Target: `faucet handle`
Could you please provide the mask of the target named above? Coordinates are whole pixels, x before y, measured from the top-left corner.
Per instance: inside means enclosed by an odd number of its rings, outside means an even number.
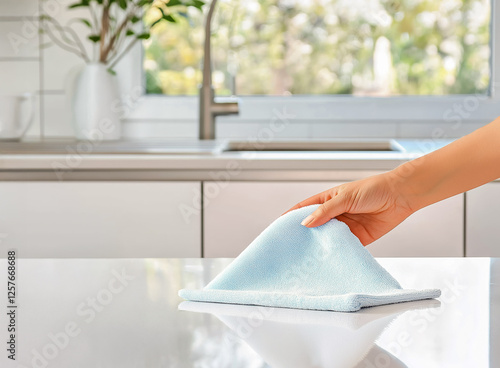
[[[240,98],[233,96],[229,97],[216,97],[212,106],[212,111],[214,116],[219,115],[226,115],[239,114],[239,106]]]

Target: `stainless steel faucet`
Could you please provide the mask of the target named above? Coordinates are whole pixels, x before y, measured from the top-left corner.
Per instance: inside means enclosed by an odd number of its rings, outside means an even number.
[[[200,101],[199,112],[199,139],[203,140],[208,139],[215,139],[215,117],[221,115],[239,114],[239,109],[238,102],[215,102],[214,95],[215,97],[214,89],[212,85],[211,46],[211,23],[217,0],[212,0],[206,19],[205,28],[204,48],[203,69],[203,79],[199,96]]]

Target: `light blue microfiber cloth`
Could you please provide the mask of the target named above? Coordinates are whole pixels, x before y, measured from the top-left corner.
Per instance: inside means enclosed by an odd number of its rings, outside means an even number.
[[[302,220],[316,209],[318,205],[312,205],[292,211],[278,218],[267,228],[223,271],[201,290],[180,290],[178,295],[187,300],[317,310],[325,310],[347,312],[357,311],[361,308],[373,306],[440,297],[439,289],[420,290],[405,290],[372,256],[363,246],[345,223],[334,219],[316,228],[308,228],[300,224]]]

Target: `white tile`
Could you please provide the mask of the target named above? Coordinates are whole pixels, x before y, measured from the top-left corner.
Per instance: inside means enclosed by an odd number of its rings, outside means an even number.
[[[154,95],[148,95],[144,98],[140,98],[133,103],[133,109],[127,114],[127,118],[134,120],[153,120],[157,119],[174,120],[179,119],[197,121],[199,108],[198,107],[198,97],[190,96],[176,96]]]
[[[2,61],[0,64],[0,94],[13,95],[29,92],[30,93],[38,93],[39,89],[39,62],[35,61]],[[40,98],[37,94],[27,108],[33,109],[33,121],[26,134],[27,137],[40,137]]]
[[[67,87],[68,79],[71,73],[75,72],[85,65],[85,64],[80,58],[73,54],[56,46],[51,46],[42,49],[43,59],[43,85],[44,90],[53,91],[64,91]]]
[[[41,119],[40,108],[40,102],[41,96],[37,94],[34,98],[32,106],[29,107],[33,109],[33,120],[31,124],[31,125],[26,133],[25,137],[34,138],[40,138],[41,136],[41,130],[40,123]]]
[[[27,20],[22,21],[0,21],[0,57],[39,57],[38,38],[38,22]]]
[[[364,123],[360,122],[345,122],[341,123],[337,122],[325,122],[317,123],[311,122],[311,137],[314,138],[387,138],[396,137],[397,133],[397,123],[375,122],[368,122]]]
[[[44,137],[74,137],[74,129],[72,123],[71,108],[68,99],[65,94],[47,94],[43,96],[44,104]]]
[[[414,122],[410,123],[401,123],[399,129],[399,138],[428,138],[437,139],[458,138],[470,133],[487,123],[458,123],[460,124],[437,122],[433,123],[419,122]]]
[[[84,60],[71,52],[61,48],[53,43],[47,34],[43,34],[42,42],[45,46],[41,50],[43,57],[43,72],[44,90],[57,91],[65,90],[68,79],[68,75],[74,71],[85,65]],[[78,8],[76,9],[67,9],[68,5],[75,2],[72,0],[56,0],[61,6],[54,10],[47,10],[47,13],[56,18],[59,23],[63,25],[70,25],[81,40],[86,49],[87,55],[92,59],[92,47],[93,43],[87,39],[89,32],[88,28],[84,25],[78,22],[70,21],[79,18],[83,18],[87,19],[89,15],[87,10]]]
[[[290,123],[274,122],[254,122],[236,121],[232,121],[217,121],[216,126],[216,137],[219,138],[241,138],[239,139],[250,138],[274,139],[277,138],[308,138],[309,128],[308,123],[288,122]]]
[[[35,138],[39,138],[41,130],[40,129],[40,96],[36,94],[37,95],[33,95],[33,98],[22,102],[21,109],[21,113],[20,118],[23,124],[30,120],[29,126],[24,137]]]
[[[117,84],[120,92],[123,98],[128,101],[133,100],[137,101],[137,96],[143,94],[144,84],[142,76],[142,68],[143,56],[141,43],[137,42],[117,64],[114,68],[114,70],[117,74]],[[157,115],[153,115],[153,120],[159,117]]]
[[[39,90],[39,61],[0,61],[0,94],[18,94],[28,92],[35,92]]]
[[[198,127],[196,122],[192,121],[166,122],[161,120],[153,121],[134,121],[126,120],[122,122],[122,138],[191,138],[196,139],[198,132]]]
[[[35,16],[38,11],[38,0],[0,0],[0,16]]]

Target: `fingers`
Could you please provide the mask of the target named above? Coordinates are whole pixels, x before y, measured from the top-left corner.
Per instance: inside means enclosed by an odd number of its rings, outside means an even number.
[[[284,213],[281,215],[283,215],[293,210],[301,208],[307,206],[315,204],[320,204],[324,203],[324,193],[319,193],[300,202],[294,206]]]
[[[309,228],[318,226],[322,225],[331,219],[342,214],[346,211],[346,203],[345,196],[341,195],[337,195],[332,198],[324,203],[320,206],[310,215],[303,220],[301,224]]]
[[[350,229],[351,232],[359,239],[363,246],[366,246],[373,242],[376,239],[370,234],[359,220],[355,220],[347,214],[343,214],[336,217],[339,221],[344,222]]]

